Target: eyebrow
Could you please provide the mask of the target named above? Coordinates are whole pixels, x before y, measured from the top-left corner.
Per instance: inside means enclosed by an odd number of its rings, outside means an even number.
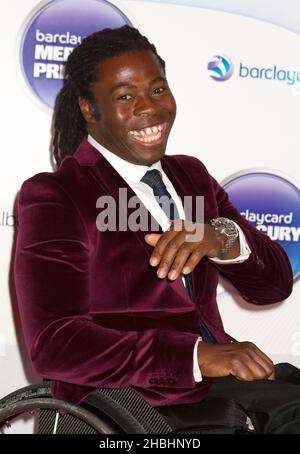
[[[133,84],[129,83],[120,83],[112,88],[111,93],[121,88],[127,88],[132,89],[137,88],[137,86]],[[152,85],[160,81],[167,82],[166,78],[162,76],[157,76],[149,82],[149,85]]]
[[[167,81],[165,77],[161,76],[157,76],[157,77],[150,81],[150,85],[155,84],[157,82],[158,82],[162,81],[167,83]]]

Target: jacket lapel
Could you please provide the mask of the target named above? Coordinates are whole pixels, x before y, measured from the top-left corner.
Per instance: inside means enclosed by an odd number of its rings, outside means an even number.
[[[185,208],[186,218],[196,223],[196,196],[202,194],[197,194],[195,188],[190,179],[189,176],[184,167],[179,164],[176,160],[169,156],[165,156],[161,161],[163,169],[170,180],[174,186],[177,193],[180,197],[184,207],[185,207],[185,197],[190,195],[192,203],[192,217]]]
[[[131,197],[137,197],[133,190],[104,157],[98,150],[96,150],[85,138],[75,153],[75,157],[78,161],[80,165],[89,166],[89,172],[91,176],[103,190],[105,194],[112,196],[116,204],[118,217],[119,210],[126,221],[136,209],[135,207],[128,207],[128,202]],[[145,249],[150,258],[153,248],[145,242],[144,237],[147,233],[151,233],[150,229],[146,231],[140,230],[133,232],[135,236]],[[148,214],[148,226],[156,222],[140,200],[140,203],[144,208]],[[119,188],[125,188],[127,192],[127,196],[124,200],[119,198]],[[162,232],[162,230],[159,226],[158,234]]]
[[[184,206],[184,196],[192,196],[192,219],[185,209],[186,217],[194,222],[197,222],[196,215],[196,196],[201,196],[200,190],[201,175],[199,171],[199,190],[193,183],[189,175],[184,167],[178,163],[178,161],[169,156],[165,156],[162,160],[162,166],[165,172],[172,183],[177,193],[180,197]],[[206,277],[207,268],[206,267],[207,262],[205,258],[203,258],[192,273],[192,278],[194,297],[195,302],[200,291],[202,290],[204,281]]]
[[[119,188],[127,188],[127,199],[136,195],[126,182],[111,165],[98,150],[96,150],[85,138],[74,155],[81,166],[89,166],[89,172],[92,177],[107,195],[111,195],[114,199],[118,210],[122,210],[122,214],[128,217],[136,208],[131,208],[119,203]],[[168,156],[162,159],[162,166],[168,177],[172,182],[179,196],[183,199],[186,193],[192,196],[192,187],[186,174],[182,178],[183,169],[173,161],[171,163]],[[173,289],[181,298],[194,304],[188,295],[181,278],[179,278],[172,282],[165,280],[166,285],[171,285]],[[154,249],[145,242],[144,237],[147,233],[151,233],[151,231],[145,231],[137,230],[134,234],[147,253],[149,258]],[[148,222],[155,222],[150,213],[149,214]],[[163,230],[159,228],[159,234]]]

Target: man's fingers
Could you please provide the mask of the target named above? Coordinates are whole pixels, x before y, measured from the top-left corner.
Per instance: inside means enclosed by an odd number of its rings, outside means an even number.
[[[186,242],[187,231],[187,227],[189,227],[189,232],[196,229],[195,224],[186,225],[186,221],[179,220],[174,221],[170,227],[170,229],[162,234],[149,234],[145,235],[145,241],[154,248],[149,261],[151,266],[158,266],[157,274],[159,278],[165,278],[167,275],[169,279],[174,280],[182,273],[187,274],[191,272],[203,257],[205,253],[204,249],[195,242]]]
[[[266,373],[265,368],[258,362],[252,358],[252,356],[245,352],[245,353],[241,355],[238,359],[235,359],[232,363],[232,367],[231,374],[242,380],[250,381],[257,380],[265,379],[270,375]]]
[[[145,235],[145,241],[149,244],[153,246],[154,245],[154,249],[152,253],[149,261],[151,266],[155,266],[159,265],[162,259],[162,257],[167,246],[174,236],[175,237],[178,233],[173,231],[175,230],[169,230],[161,234],[149,234]],[[150,241],[154,243],[155,241],[155,245],[150,243]]]
[[[243,342],[239,344],[240,349],[237,353],[237,357],[232,361],[233,370],[232,374],[244,380],[256,380],[269,379],[274,373],[274,366],[271,360],[260,350],[251,342]]]
[[[146,242],[150,245],[154,247],[154,251],[152,253],[149,261],[151,266],[156,266],[160,264],[162,254],[168,242],[167,238],[167,234],[170,232],[166,232],[162,234],[148,234],[144,237]]]
[[[251,368],[253,372],[254,376],[254,379],[257,380],[268,379],[268,377],[272,374],[273,370],[273,368],[267,363],[262,361],[260,357],[256,355],[255,358],[251,364]]]
[[[145,235],[145,241],[150,245],[154,246],[154,250],[151,256],[149,261],[151,266],[159,266],[157,272],[158,278],[165,278],[168,274],[169,271],[172,266],[178,251],[184,242],[185,240],[185,234],[179,228],[182,224],[181,219],[179,224],[176,220],[171,226],[170,229],[162,234],[149,234]],[[173,272],[170,276],[171,279],[177,279]],[[177,231],[175,228],[177,225]],[[176,268],[175,272],[178,270]]]
[[[161,257],[159,267],[157,271],[158,278],[165,278],[168,274],[170,270],[170,274],[171,273],[169,277],[172,279],[176,279],[176,278],[180,272],[183,265],[182,260],[188,258],[189,252],[186,257],[184,254],[185,247],[181,251],[181,247],[184,242],[184,235],[178,234],[169,241],[161,254]],[[173,264],[176,257],[176,265]],[[172,268],[174,269],[171,272],[170,269]],[[176,268],[181,265],[181,268]]]
[[[180,275],[185,264],[190,254],[190,249],[186,245],[182,245],[177,254],[174,260],[170,270],[168,274],[168,278],[172,280],[174,280]]]
[[[251,342],[243,342],[239,344],[242,348],[242,353],[245,361],[247,362],[248,366],[252,371],[254,375],[254,379],[267,379],[274,371],[274,367],[273,363],[270,358],[259,349],[256,345]]]
[[[249,343],[249,345],[251,345],[252,354],[254,359],[265,369],[266,373],[266,374],[265,378],[273,380],[274,379],[275,379],[274,364],[272,360],[262,351],[254,344],[253,343]],[[270,378],[270,377],[274,377],[274,378]]]
[[[200,245],[198,247],[194,249],[191,255],[182,270],[184,274],[188,274],[192,272],[197,264],[198,264],[203,257],[204,255],[203,250]]]
[[[254,344],[252,344],[253,347],[256,353],[267,362],[271,365],[273,366],[273,361],[262,351]]]
[[[247,365],[243,363],[240,363],[238,367],[234,367],[231,372],[231,375],[235,376],[238,380],[245,381],[251,381],[255,380],[255,376],[253,373],[252,369]]]
[[[161,236],[161,234],[146,234],[144,238],[147,243],[151,246],[155,247],[158,241]]]
[[[208,344],[205,342],[199,342],[197,351],[198,363],[204,376],[213,377],[222,377],[230,375],[235,376],[238,380],[249,381],[266,379],[271,380],[275,380],[274,366],[270,363],[270,359],[267,361],[260,356],[255,351],[257,348],[252,342],[237,342],[233,344]]]

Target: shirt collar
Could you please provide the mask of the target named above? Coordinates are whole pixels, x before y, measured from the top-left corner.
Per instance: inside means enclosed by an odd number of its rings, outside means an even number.
[[[161,162],[159,161],[150,166],[139,165],[131,163],[121,158],[105,148],[100,144],[90,135],[88,135],[87,139],[89,143],[97,149],[112,166],[122,177],[124,179],[133,183],[138,183],[148,170],[156,169],[162,172]]]

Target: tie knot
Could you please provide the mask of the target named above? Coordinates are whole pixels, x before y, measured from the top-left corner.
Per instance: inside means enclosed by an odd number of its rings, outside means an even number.
[[[161,196],[166,194],[166,187],[162,179],[161,173],[158,169],[154,169],[146,172],[144,176],[142,177],[141,181],[149,185],[153,190],[155,195]]]

